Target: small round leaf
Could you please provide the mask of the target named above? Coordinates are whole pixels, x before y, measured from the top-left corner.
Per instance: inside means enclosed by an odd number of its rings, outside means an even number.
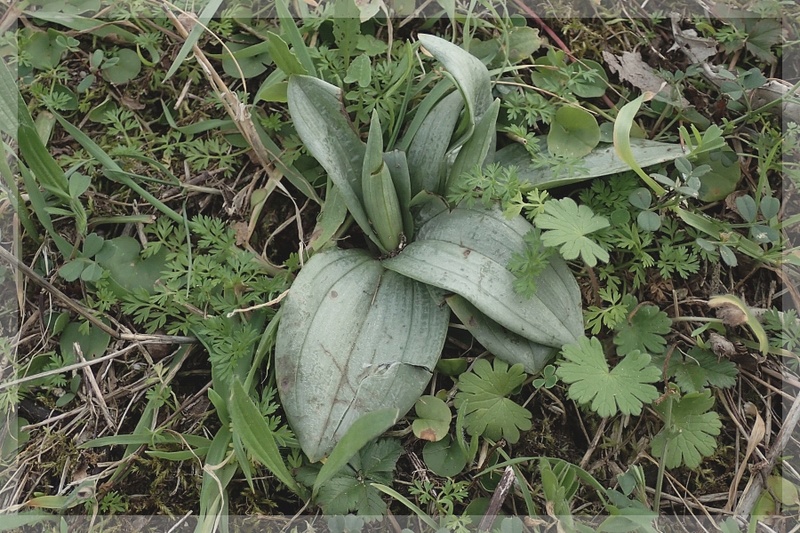
[[[434,396],[424,395],[416,402],[415,407],[418,418],[412,422],[412,429],[414,433],[418,438],[429,441],[440,441],[447,435],[452,415],[450,410],[444,401]]]
[[[652,196],[650,192],[647,188],[641,187],[633,191],[629,196],[629,201],[633,206],[643,210],[649,209],[652,201]]]
[[[548,149],[553,155],[575,158],[579,158],[588,154],[600,142],[600,129],[596,120],[589,112],[577,107],[563,106],[555,114],[547,140]]]
[[[637,223],[640,229],[644,231],[653,232],[659,229],[661,225],[661,217],[656,213],[650,210],[640,211],[637,217]]]
[[[102,72],[105,78],[114,85],[118,85],[126,83],[136,78],[140,74],[142,63],[137,53],[130,49],[122,48],[116,54],[117,61],[111,66],[102,68]]]
[[[436,442],[428,442],[423,449],[423,458],[427,467],[437,475],[445,477],[452,477],[460,473],[466,467],[466,458],[460,447],[448,436],[444,439]]]

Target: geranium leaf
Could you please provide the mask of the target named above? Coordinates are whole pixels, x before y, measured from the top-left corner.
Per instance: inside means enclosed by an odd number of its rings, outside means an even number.
[[[466,412],[465,425],[470,435],[483,435],[493,440],[505,439],[511,443],[519,441],[519,430],[529,430],[532,426],[530,412],[507,397],[526,380],[526,376],[520,363],[511,367],[496,358],[493,365],[483,359],[476,361],[471,372],[461,375],[458,382],[458,392],[455,399],[455,406],[459,408],[464,405]]]
[[[687,394],[681,398],[670,397],[655,408],[665,420],[669,411],[669,418],[663,428],[652,441],[652,453],[657,458],[664,456],[666,448],[665,464],[667,468],[676,468],[682,465],[692,468],[698,467],[703,457],[711,455],[717,447],[716,436],[720,433],[721,423],[718,413],[710,410],[715,402],[709,389],[701,392]]]
[[[609,226],[608,220],[601,216],[595,215],[589,207],[583,205],[579,206],[570,197],[547,202],[544,207],[544,213],[539,215],[535,219],[535,225],[544,231],[541,236],[543,243],[547,246],[557,247],[564,258],[568,260],[575,259],[579,256],[590,266],[595,266],[598,259],[606,263],[609,259],[608,252],[589,239],[586,235]]]
[[[640,415],[643,404],[653,402],[659,395],[658,390],[650,384],[661,380],[661,370],[650,364],[651,360],[649,355],[634,351],[625,356],[615,368],[610,370],[600,342],[595,336],[590,339],[583,337],[578,343],[565,346],[563,352],[566,361],[561,363],[556,373],[562,381],[570,385],[568,392],[570,398],[582,404],[590,404],[590,408],[604,418],[618,413]]]
[[[665,335],[670,331],[672,322],[668,316],[655,305],[642,305],[636,309],[628,319],[617,325],[614,339],[618,355],[625,355],[636,350],[654,355],[663,353],[666,345]]]
[[[675,355],[669,360],[668,375],[674,377],[676,382],[683,392],[687,393],[698,392],[707,386],[722,388],[732,387],[736,382],[738,371],[736,365],[730,360],[719,360],[713,353],[695,346],[686,356],[682,358]]]

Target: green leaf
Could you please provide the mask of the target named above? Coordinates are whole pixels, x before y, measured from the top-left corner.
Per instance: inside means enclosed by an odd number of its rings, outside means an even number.
[[[231,402],[229,406],[233,431],[242,441],[253,456],[266,467],[285,485],[302,498],[307,494],[296,482],[287,468],[285,461],[281,455],[273,434],[258,408],[248,395],[240,382],[236,380],[233,384]]]
[[[81,324],[74,322],[70,322],[63,330],[59,339],[59,345],[62,356],[65,360],[71,363],[80,361],[73,345],[77,344],[85,360],[90,361],[104,354],[110,342],[110,335],[95,325],[89,324],[86,332],[82,331]]]
[[[573,158],[579,158],[587,155],[596,147],[600,140],[600,128],[594,116],[586,110],[576,107],[565,105],[557,110],[553,119],[550,130],[547,136],[547,145],[550,152],[555,155]]]
[[[330,452],[335,444],[362,415],[382,408],[394,408],[404,415],[419,397],[431,376],[445,339],[450,310],[438,306],[426,286],[389,271],[363,251],[334,249],[315,254],[305,265],[296,279],[282,309],[283,314],[277,334],[275,364],[278,387],[286,415],[304,451],[311,461],[317,461]]]
[[[544,212],[535,218],[535,225],[544,231],[540,237],[546,246],[558,247],[561,254],[565,259],[571,260],[580,256],[590,266],[595,266],[598,260],[608,263],[609,257],[607,252],[594,242],[589,239],[586,235],[609,226],[608,220],[604,217],[594,214],[588,206],[583,205],[579,206],[570,198],[565,198],[558,200],[552,200],[545,203]]]
[[[670,331],[672,322],[667,314],[654,305],[642,305],[635,309],[628,319],[616,326],[616,334],[613,341],[617,347],[617,355],[624,355],[637,350],[648,354],[660,354],[664,352],[666,344],[664,336]]]
[[[126,235],[105,241],[102,247],[95,256],[97,263],[109,271],[112,283],[111,288],[114,293],[121,297],[139,290],[144,290],[151,294],[155,291],[155,285],[165,268],[167,252],[166,250],[142,260],[140,254],[141,248],[137,240]]]
[[[378,490],[374,488],[373,483],[392,483],[395,465],[403,450],[397,439],[379,439],[368,444],[351,459],[348,466],[340,471],[332,478],[321,485],[315,499],[327,515],[342,515],[355,511],[362,516],[370,516],[383,515],[387,509]],[[317,464],[299,469],[298,476],[305,482],[312,483]]]
[[[670,359],[667,371],[668,375],[675,378],[676,382],[683,392],[688,393],[698,392],[708,386],[720,388],[728,388],[735,385],[738,372],[736,365],[730,360],[720,360],[712,353],[699,347],[694,347],[682,358],[674,355]]]
[[[772,196],[764,196],[761,200],[760,205],[760,209],[763,216],[767,221],[778,215],[780,208],[780,201],[776,198]]]
[[[381,245],[372,228],[362,205],[361,177],[365,146],[355,133],[342,111],[341,93],[339,89],[321,80],[306,76],[293,76],[289,82],[288,91],[289,109],[294,125],[310,154],[315,157],[325,170],[332,181],[339,189],[351,214],[361,229],[377,246]]]
[[[292,46],[294,52],[309,75],[316,76],[316,72],[314,64],[307,47],[291,13],[288,8],[288,0],[276,0],[275,6],[284,36]]]
[[[488,71],[481,61],[456,45],[433,35],[419,34],[419,41],[436,59],[442,63],[455,82],[463,96],[467,111],[465,128],[458,128],[464,132],[452,145],[451,150],[459,147],[471,137],[474,129],[479,121],[488,110],[492,102],[491,93],[491,82]]]
[[[165,83],[171,76],[175,74],[181,65],[197,43],[204,30],[208,27],[208,24],[215,14],[224,0],[209,0],[197,18],[198,19],[189,33],[169,69],[163,79]]]
[[[746,222],[755,222],[757,215],[757,206],[755,200],[749,195],[744,195],[736,198],[735,203],[739,213]]]
[[[297,57],[289,48],[285,41],[279,36],[272,32],[267,32],[267,39],[270,55],[276,66],[282,70],[288,76],[296,74],[303,75],[309,74],[307,70],[300,62]]]
[[[312,491],[312,497],[316,495],[321,487],[344,467],[355,455],[371,441],[375,439],[397,422],[400,414],[397,408],[385,408],[366,413],[352,423],[349,428],[336,445],[327,460],[322,467],[314,483]]]
[[[560,379],[569,385],[568,396],[582,404],[591,404],[590,408],[604,418],[620,412],[627,415],[640,415],[643,404],[653,402],[659,395],[658,390],[650,384],[660,380],[661,372],[657,367],[650,365],[651,359],[649,355],[634,351],[626,355],[613,370],[609,369],[600,341],[595,336],[590,339],[583,337],[578,343],[565,346],[563,350],[565,361],[561,363],[556,372]]]
[[[504,438],[511,443],[516,443],[519,439],[521,430],[525,431],[532,427],[530,412],[513,401],[506,397],[517,389],[526,379],[522,365],[514,365],[510,367],[505,363],[496,359],[493,366],[487,360],[479,359],[473,366],[472,371],[461,375],[458,381],[458,392],[455,399],[455,408],[465,407],[466,411],[465,425],[469,434],[474,436],[483,435],[494,441]]]
[[[67,282],[73,282],[79,278],[81,274],[88,264],[88,261],[84,258],[79,258],[68,262],[61,266],[58,270],[59,275]]]
[[[514,143],[498,151],[495,155],[495,161],[505,166],[517,166],[519,178],[531,186],[541,189],[548,189],[581,182],[598,177],[616,174],[630,170],[629,165],[616,154],[613,146],[601,144],[580,160],[575,170],[571,168],[569,172],[561,172],[553,168],[534,166],[530,155],[524,146]],[[640,139],[630,139],[630,149],[635,159],[642,167],[646,167],[663,163],[684,155],[680,145]]]
[[[472,335],[490,352],[498,358],[510,364],[522,364],[526,372],[530,374],[538,374],[545,365],[555,354],[555,349],[529,340],[513,333],[499,325],[482,313],[465,299],[457,295],[450,295],[445,299],[453,312]]]
[[[472,171],[475,167],[481,167],[493,158],[496,138],[496,123],[500,106],[500,100],[496,98],[476,125],[474,131],[461,148],[450,170],[446,188],[447,194],[460,189],[460,185],[465,173]]]
[[[343,224],[347,216],[347,207],[341,194],[336,186],[329,181],[324,203],[319,214],[316,225],[309,239],[309,246],[313,251],[318,251],[328,244],[331,239]]]
[[[656,411],[665,419],[665,426],[654,438],[651,445],[653,456],[657,458],[664,457],[666,467],[672,469],[683,465],[693,469],[699,466],[703,457],[711,455],[717,447],[715,436],[719,435],[722,424],[717,413],[711,409],[715,401],[710,390],[700,392],[687,394],[680,398],[670,397],[656,407]]]
[[[645,99],[652,98],[652,93],[647,93],[628,103],[621,108],[614,123],[613,137],[614,141],[614,147],[618,157],[640,176],[643,181],[655,192],[657,196],[662,196],[666,191],[647,174],[641,168],[632,149],[631,140],[631,130],[633,126],[635,116]]]
[[[371,60],[367,54],[361,54],[353,60],[347,70],[346,76],[343,81],[346,83],[357,83],[362,88],[368,87],[370,85],[372,78],[372,71]]]
[[[699,177],[701,185],[698,196],[701,201],[708,202],[722,200],[735,190],[742,176],[737,153],[729,147],[726,146],[719,150],[705,151],[692,158],[692,162],[695,167],[709,165],[712,169]]]
[[[447,434],[452,416],[450,409],[444,401],[434,396],[426,395],[419,398],[415,405],[415,410],[418,418],[413,421],[412,428],[415,436],[421,439],[429,441],[441,441]]]
[[[558,347],[579,338],[583,330],[579,289],[573,276],[559,258],[553,256],[537,282],[537,291],[530,299],[520,295],[513,288],[516,277],[507,268],[512,256],[525,250],[525,236],[533,227],[519,215],[509,221],[498,208],[487,209],[479,206],[470,208],[458,207],[451,212],[441,211],[420,228],[416,240],[407,246],[397,256],[383,261],[386,268],[418,281],[455,293],[463,297],[488,317],[510,331],[525,338],[544,345]]]
[[[462,94],[456,91],[447,96],[437,103],[425,117],[410,144],[407,151],[408,162],[411,179],[411,193],[412,197],[422,191],[437,193],[443,192],[443,182],[447,168],[446,153],[462,108],[464,104]]]
[[[659,214],[652,211],[647,210],[645,211],[641,211],[637,216],[637,224],[642,231],[653,232],[657,231],[661,226],[661,218]]]
[[[446,477],[453,477],[463,471],[467,463],[466,456],[458,444],[448,435],[442,440],[427,443],[423,448],[423,459],[427,467],[436,475]]]
[[[104,78],[115,85],[125,84],[139,76],[142,65],[140,58],[136,51],[126,48],[122,48],[116,54],[117,63],[109,67],[101,66],[101,72]]]

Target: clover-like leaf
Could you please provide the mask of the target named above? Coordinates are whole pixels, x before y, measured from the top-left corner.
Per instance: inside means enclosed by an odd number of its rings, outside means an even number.
[[[412,422],[412,429],[414,433],[418,438],[429,441],[439,441],[444,438],[447,434],[452,416],[450,409],[444,401],[434,396],[428,395],[424,395],[417,400],[415,408],[418,418]]]
[[[676,382],[683,392],[691,393],[699,391],[707,386],[722,388],[727,388],[732,386],[736,383],[737,369],[735,364],[728,360],[720,360],[712,353],[696,346],[683,358],[676,356],[671,357],[668,368],[668,375],[674,377]]]
[[[582,404],[591,404],[590,408],[601,416],[606,417],[620,413],[640,415],[643,403],[649,403],[658,398],[659,394],[656,388],[649,384],[659,381],[661,374],[660,369],[650,364],[651,357],[637,350],[629,353],[611,371],[599,340],[595,336],[590,339],[584,337],[575,344],[566,345],[563,349],[563,354],[566,360],[559,367],[556,373],[560,379],[569,385],[568,396]]]
[[[665,420],[665,426],[652,441],[652,454],[658,458],[664,456],[666,468],[674,468],[684,465],[690,468],[696,468],[704,457],[712,454],[716,448],[716,436],[720,433],[721,423],[718,413],[710,410],[714,403],[710,389],[701,392],[687,394],[680,398],[671,397],[655,408]]]
[[[637,350],[643,352],[653,354],[660,354],[664,352],[667,340],[663,337],[670,331],[672,322],[667,314],[654,305],[642,305],[634,310],[631,316],[626,320],[617,325],[614,340],[618,355],[625,355]]]
[[[459,391],[456,395],[455,406],[459,409],[463,404],[466,410],[465,425],[470,435],[483,435],[493,440],[504,438],[511,443],[518,442],[520,435],[519,430],[529,430],[532,426],[530,412],[507,397],[527,379],[521,364],[516,364],[510,367],[501,360],[495,359],[494,366],[484,359],[476,361],[471,372],[461,375],[458,384]]]
[[[604,217],[594,214],[590,208],[584,205],[578,206],[575,201],[570,198],[549,201],[545,204],[543,213],[536,217],[535,225],[544,231],[541,236],[542,242],[547,246],[558,247],[560,253],[567,260],[576,259],[579,255],[590,266],[596,266],[598,259],[606,263],[609,259],[608,252],[585,236],[609,226],[608,220]]]

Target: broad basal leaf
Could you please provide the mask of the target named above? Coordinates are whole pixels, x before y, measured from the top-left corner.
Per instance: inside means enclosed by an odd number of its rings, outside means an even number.
[[[606,417],[620,413],[640,415],[643,403],[649,403],[658,398],[659,394],[656,388],[649,384],[659,381],[661,377],[660,369],[650,364],[651,359],[649,355],[634,351],[630,353],[620,361],[614,369],[610,370],[600,342],[595,336],[590,339],[583,337],[578,343],[565,346],[562,352],[566,361],[561,364],[556,372],[560,379],[569,385],[568,396],[581,404],[590,404],[590,408],[601,416]]]
[[[654,355],[663,353],[666,345],[665,335],[670,331],[672,323],[671,319],[655,305],[642,305],[634,309],[629,318],[617,325],[614,340],[619,355],[624,355],[636,350]]]
[[[533,227],[520,216],[507,220],[499,209],[475,206],[471,208],[459,207],[450,212],[443,211],[432,217],[419,229],[417,238],[395,257],[384,261],[386,268],[422,282],[457,294],[463,297],[489,318],[513,333],[542,345],[559,347],[580,337],[583,331],[579,288],[573,276],[560,258],[553,257],[538,279],[536,292],[530,299],[518,294],[513,287],[515,276],[507,268],[514,254],[524,252],[526,244],[523,238]]]
[[[676,468],[682,465],[692,468],[698,467],[703,457],[712,455],[717,445],[715,437],[720,433],[721,423],[718,413],[710,410],[715,402],[709,389],[701,392],[688,394],[679,399],[671,397],[655,408],[665,420],[665,426],[652,441],[652,453],[657,458],[664,456],[666,447],[665,464],[667,468]]]
[[[435,396],[426,395],[419,398],[415,405],[415,410],[418,418],[413,421],[412,425],[412,429],[414,433],[418,438],[429,441],[438,441],[442,439],[447,435],[452,417],[450,409],[444,401]]]
[[[462,297],[457,295],[449,295],[446,300],[451,309],[468,330],[475,338],[480,343],[495,356],[510,364],[522,364],[526,372],[530,374],[538,374],[547,363],[554,355],[555,349],[529,340],[513,333],[493,321]]]
[[[579,256],[590,266],[596,266],[598,259],[606,263],[609,259],[609,253],[585,236],[609,226],[608,220],[601,216],[595,215],[590,208],[584,205],[579,206],[570,197],[547,202],[544,207],[544,212],[535,218],[535,225],[544,230],[541,236],[542,241],[545,245],[559,248],[561,255],[568,260],[575,259]]]
[[[411,408],[429,380],[444,343],[450,310],[436,304],[426,286],[385,269],[365,252],[354,250],[331,250],[314,255],[300,272],[283,307],[276,345],[276,375],[281,398],[288,420],[304,451],[312,461],[317,461],[329,452],[354,421],[364,414],[378,409],[392,407],[398,409],[401,416]]]
[[[476,361],[471,372],[461,375],[458,382],[459,391],[456,396],[455,403],[456,408],[465,407],[466,413],[465,424],[470,435],[483,435],[495,441],[504,438],[513,444],[519,440],[519,430],[527,430],[532,427],[530,412],[512,400],[506,397],[524,382],[526,377],[521,364],[510,367],[505,363],[496,359],[493,366],[484,359]]]

